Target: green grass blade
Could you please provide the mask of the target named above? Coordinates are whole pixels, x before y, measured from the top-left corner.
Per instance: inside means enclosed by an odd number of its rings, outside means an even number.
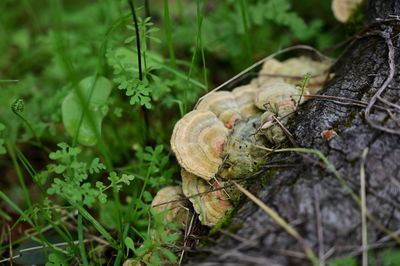
[[[8,151],[9,154],[11,158],[15,168],[19,183],[22,189],[22,193],[25,200],[29,207],[33,206],[32,205],[32,203],[30,195],[28,190],[26,186],[25,179],[17,160],[14,148],[13,148],[11,143],[8,141],[6,144]]]
[[[78,231],[79,249],[83,264],[85,266],[89,265],[88,261],[84,244],[83,231],[82,215],[80,214],[78,214]]]
[[[29,216],[28,216],[12,201],[6,194],[1,191],[0,192],[0,198],[5,202],[13,209],[19,213],[24,220],[28,222],[31,226],[35,227],[35,225]]]
[[[208,91],[208,84],[206,64],[204,51],[203,40],[202,26],[204,17],[203,13],[204,13],[201,7],[200,0],[196,0],[197,18],[197,25],[198,29],[197,40],[197,49],[200,49],[200,51],[202,62],[203,77],[206,88],[205,90]],[[205,3],[207,2],[203,3],[203,9],[206,4]]]
[[[110,244],[112,246],[117,249],[118,249],[118,245],[116,242],[103,226],[82,206],[78,204],[70,202],[70,204],[74,206],[84,218],[90,222],[96,229]]]
[[[246,58],[250,65],[253,61],[252,48],[251,40],[249,32],[249,25],[248,12],[246,6],[245,0],[240,0],[240,6],[239,4],[241,16],[244,29],[244,39],[243,39],[245,51],[244,50],[244,54],[246,54]]]
[[[164,19],[165,33],[168,47],[169,51],[170,61],[172,68],[176,68],[175,51],[174,53],[173,43],[171,37],[171,22],[170,18],[169,5],[168,0],[164,0],[163,4],[164,10]]]

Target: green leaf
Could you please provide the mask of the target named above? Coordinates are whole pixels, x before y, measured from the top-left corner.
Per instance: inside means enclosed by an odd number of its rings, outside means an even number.
[[[357,265],[357,261],[356,258],[348,256],[349,257],[345,257],[336,259],[329,260],[329,264],[333,266],[355,266]]]
[[[177,257],[173,252],[166,248],[160,247],[160,249],[168,259],[169,261],[173,262],[177,262]]]
[[[111,184],[116,184],[118,182],[119,178],[116,173],[117,172],[111,172],[109,178],[108,176],[108,180],[109,180],[113,183]]]
[[[123,116],[122,115],[123,109],[120,107],[116,107],[114,110],[114,115],[119,118]]]
[[[118,246],[116,242],[108,232],[92,215],[82,206],[78,204],[74,204],[73,202],[70,202],[71,205],[78,209],[78,210],[84,218],[88,220],[109,243],[115,248]]]
[[[112,230],[116,228],[117,228],[117,222],[115,218],[118,214],[118,210],[115,208],[115,204],[116,203],[111,200],[110,200],[105,203],[100,205],[100,213],[99,211],[100,216],[99,216],[101,224],[103,224],[107,229]]]
[[[62,114],[64,127],[70,136],[74,138],[77,134],[77,141],[81,144],[89,146],[95,145],[98,140],[97,137],[100,136],[102,119],[104,118],[105,114],[102,110],[106,103],[112,88],[112,83],[107,79],[99,76],[94,84],[95,78],[93,77],[87,77],[78,84],[77,88],[71,91],[64,99],[62,106]]]
[[[101,204],[105,204],[107,201],[107,195],[103,193],[101,193],[100,195],[99,193],[98,199]]]
[[[146,191],[144,191],[143,196],[146,202],[151,202],[153,199],[152,194],[151,196],[150,192]]]
[[[89,173],[99,173],[101,169],[106,169],[105,165],[99,162],[99,158],[94,158],[91,163],[88,170],[89,170]]]
[[[134,243],[132,239],[130,237],[126,237],[124,240],[125,246],[133,251],[135,251]]]
[[[54,169],[55,173],[59,174],[64,172],[66,170],[66,166],[62,165],[58,165],[54,167]]]
[[[44,265],[49,266],[60,266],[60,265],[64,266],[68,265],[68,262],[63,259],[65,258],[61,255],[56,253],[53,253],[48,256],[48,262]]]
[[[127,185],[131,184],[130,183],[130,181],[134,180],[135,176],[133,175],[123,174],[119,182],[122,182],[126,184]]]
[[[132,37],[127,37],[129,38],[125,39],[124,43],[127,43],[125,44],[132,42],[134,39],[135,41],[135,36],[130,36]]]
[[[1,139],[0,137],[0,155],[3,154],[7,153],[6,152],[6,148],[5,150],[4,143],[5,143],[4,139]]]
[[[400,250],[398,249],[395,249],[391,250],[386,250],[381,253],[381,255],[383,263],[384,266],[391,266],[400,265]]]

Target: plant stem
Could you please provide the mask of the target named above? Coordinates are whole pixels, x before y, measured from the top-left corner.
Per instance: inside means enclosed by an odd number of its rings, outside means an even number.
[[[18,179],[19,182],[22,189],[22,193],[26,202],[28,204],[28,208],[32,206],[32,203],[30,195],[28,190],[26,186],[25,180],[20,167],[16,158],[15,150],[14,149],[10,143],[11,142],[7,142],[6,147],[7,145],[8,152],[11,158],[15,168]]]
[[[142,67],[141,54],[141,50],[140,37],[138,24],[137,17],[134,5],[132,1],[133,0],[128,0],[128,1],[131,11],[134,23],[136,38],[137,51],[138,57],[137,56],[138,61],[139,75],[139,80],[142,81],[143,79]]]
[[[78,217],[78,235],[79,245],[79,249],[83,263],[84,266],[85,266],[89,265],[84,245],[83,232],[83,225],[82,220],[82,216],[79,212]]]
[[[174,51],[173,44],[171,36],[171,26],[169,9],[169,5],[168,0],[164,0],[164,15],[165,27],[165,31],[169,53],[171,65],[174,68],[176,68],[175,54]]]
[[[29,130],[36,140],[37,144],[40,148],[43,148],[46,152],[50,152],[48,148],[43,145],[40,139],[37,135],[30,123],[20,114],[17,112],[12,108],[11,108],[14,114],[18,116],[28,128]]]
[[[204,83],[207,89],[205,90],[208,91],[207,73],[206,66],[204,50],[203,44],[202,33],[202,29],[203,15],[203,11],[200,4],[200,0],[197,0],[196,4],[197,6],[197,14],[198,28],[197,43],[197,47],[201,48],[200,49],[202,62],[203,73]],[[206,4],[206,0],[203,4],[203,9]]]
[[[141,46],[141,42],[139,29],[137,17],[134,5],[132,0],[127,0],[130,7],[134,23],[136,38],[137,52],[138,66],[139,72],[138,70],[139,80],[143,81],[142,59]],[[147,143],[147,132],[149,124],[149,118],[148,113],[146,107],[141,106],[141,111],[142,111],[144,118],[144,122],[145,126],[144,128],[143,137],[144,143]]]
[[[244,45],[246,50],[245,54],[247,54],[247,61],[251,64],[253,60],[252,57],[253,57],[252,52],[252,47],[250,38],[249,34],[248,17],[248,13],[246,7],[245,0],[240,0],[240,8],[242,19],[244,30]]]

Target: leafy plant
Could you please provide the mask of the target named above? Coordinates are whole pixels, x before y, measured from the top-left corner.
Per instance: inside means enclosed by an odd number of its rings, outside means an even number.
[[[182,238],[181,234],[179,233],[179,229],[174,222],[170,222],[166,223],[164,218],[166,214],[158,214],[151,210],[152,220],[151,229],[145,233],[140,236],[143,238],[141,246],[136,248],[133,241],[130,237],[126,237],[124,241],[126,246],[128,250],[132,251],[135,256],[134,261],[144,261],[152,265],[161,265],[167,263],[177,263],[177,256],[170,250],[164,247],[169,244],[176,244],[177,241]]]
[[[105,167],[96,157],[89,163],[80,161],[78,157],[81,152],[80,147],[71,147],[65,143],[59,143],[60,150],[50,153],[49,158],[59,162],[55,164],[49,164],[46,170],[39,175],[40,179],[40,183],[44,183],[44,180],[50,175],[61,175],[63,178],[54,178],[53,183],[47,191],[50,195],[55,193],[70,202],[77,203],[91,207],[97,200],[101,203],[105,203],[107,200],[106,190],[113,188],[119,191],[122,184],[129,185],[134,178],[134,176],[125,174],[119,177],[115,172],[111,172],[108,179],[111,183],[107,186],[97,180],[95,189],[90,182],[85,182],[91,174],[100,173]]]
[[[150,76],[155,77],[149,73],[158,68],[156,64],[148,62],[147,55],[148,51],[148,47],[147,43],[150,42],[160,43],[162,41],[151,34],[157,32],[158,32],[160,28],[155,27],[150,18],[143,19],[139,17],[138,20],[138,29],[139,31],[137,35],[133,34],[124,41],[127,45],[136,39],[136,36],[140,36],[140,40],[138,40],[141,48],[139,56],[136,49],[134,56],[130,56],[129,61],[125,61],[125,64],[121,63],[121,59],[127,56],[127,51],[117,56],[118,59],[114,65],[114,72],[115,76],[114,81],[119,84],[118,88],[122,90],[126,90],[126,95],[130,97],[130,104],[133,105],[138,104],[149,109],[151,108],[151,94],[153,90],[150,85],[150,80],[147,78]],[[144,69],[142,70],[141,62],[136,64],[138,56],[143,58]],[[136,28],[130,25],[126,27],[134,33],[136,32]],[[134,74],[139,72],[139,75]]]
[[[80,147],[71,147],[65,143],[61,143],[57,145],[62,149],[49,154],[50,159],[58,161],[58,164],[49,164],[46,171],[40,177],[45,177],[50,174],[61,175],[63,178],[54,178],[54,182],[47,191],[50,194],[57,194],[63,198],[75,203],[80,203],[84,205],[91,206],[95,202],[96,198],[104,199],[103,193],[97,189],[91,187],[90,182],[83,182],[87,180],[90,173],[98,173],[101,169],[105,169],[104,165],[100,163],[98,158],[93,159],[89,164],[78,160],[78,156],[81,152]]]

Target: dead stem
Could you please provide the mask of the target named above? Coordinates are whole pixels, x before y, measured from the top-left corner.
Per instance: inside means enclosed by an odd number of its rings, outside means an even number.
[[[385,39],[385,42],[388,49],[388,57],[389,73],[387,78],[382,85],[373,96],[367,106],[365,110],[365,118],[369,125],[374,128],[388,133],[400,135],[400,130],[396,130],[379,125],[372,120],[370,114],[372,108],[381,95],[392,81],[394,77],[395,73],[395,62],[394,57],[395,51],[392,40],[390,37],[392,31],[392,27],[388,27],[388,31],[379,33],[381,34],[375,34]]]
[[[363,250],[362,255],[362,265],[364,266],[368,266],[368,255],[367,251],[368,251],[366,248],[368,244],[367,231],[366,207],[366,199],[365,178],[365,163],[368,152],[368,148],[367,148],[363,150],[360,169],[360,185],[361,189],[360,190],[361,206],[362,234],[362,246]]]
[[[320,205],[320,198],[319,200],[320,194],[320,187],[318,183],[317,185],[313,187],[314,200],[315,204],[315,212],[317,228],[318,244],[318,256],[320,263],[321,266],[325,266],[324,253],[324,242],[323,231],[321,214]]]

